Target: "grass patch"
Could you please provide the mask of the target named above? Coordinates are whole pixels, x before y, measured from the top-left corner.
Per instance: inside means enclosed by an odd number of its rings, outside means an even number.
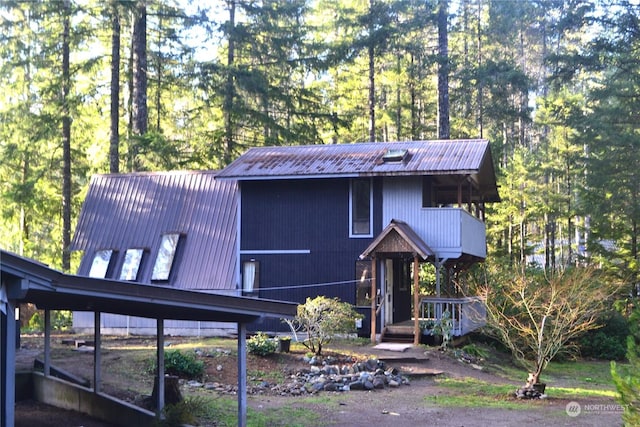
[[[517,386],[506,384],[493,384],[471,378],[460,379],[446,378],[436,379],[437,384],[449,390],[452,394],[430,396],[426,398],[427,403],[435,405],[457,407],[487,407],[507,409],[528,409],[528,405],[523,405],[521,401],[514,399],[514,393]],[[616,398],[616,393],[614,389],[607,389],[575,386],[577,387],[550,387],[548,384],[546,392],[549,398],[566,399],[593,398]]]
[[[284,373],[280,371],[274,371],[252,370],[248,370],[247,373],[247,378],[252,381],[258,382],[265,381],[275,383],[279,383],[284,381],[286,377]]]
[[[302,427],[310,427],[319,425],[320,418],[319,415],[308,409],[294,406],[270,408],[258,411],[248,407],[247,414],[247,427],[277,427],[281,426]],[[200,422],[213,422],[215,426],[224,427],[229,427],[238,425],[237,416],[237,400],[231,397],[222,396],[208,399],[207,405],[199,418]]]
[[[493,384],[470,378],[461,379],[445,378],[436,379],[436,383],[452,391],[452,394],[427,396],[425,399],[427,403],[440,406],[461,407],[486,407],[508,409],[513,409],[526,408],[519,402],[512,399],[517,386],[505,384]]]

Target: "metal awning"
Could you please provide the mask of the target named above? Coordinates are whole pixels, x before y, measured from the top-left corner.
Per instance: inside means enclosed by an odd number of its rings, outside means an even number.
[[[163,319],[234,322],[238,324],[238,426],[245,426],[247,402],[246,389],[246,324],[262,317],[290,318],[296,315],[297,303],[188,291],[157,286],[71,275],[52,269],[43,264],[0,249],[0,307],[2,311],[0,318],[2,335],[0,340],[0,410],[4,415],[0,421],[0,427],[12,426],[14,422],[15,400],[15,334],[19,333],[13,320],[13,311],[18,303],[33,303],[39,308],[47,310],[65,310],[94,311],[98,325],[100,313],[113,313],[152,318],[158,321],[157,377],[159,392],[158,412],[162,409],[164,384],[163,365]],[[45,331],[45,372],[48,365],[48,342],[49,331]],[[100,358],[100,347],[99,328],[96,329],[96,357]],[[100,373],[97,368],[94,390],[99,393]]]
[[[2,282],[6,287],[8,298],[27,303],[34,303],[39,309],[91,311],[164,319],[236,322],[248,323],[262,317],[282,318],[295,316],[297,304],[286,302],[174,289],[165,287],[128,282],[71,275],[52,269],[42,264],[5,251],[0,251],[0,262],[2,266]]]

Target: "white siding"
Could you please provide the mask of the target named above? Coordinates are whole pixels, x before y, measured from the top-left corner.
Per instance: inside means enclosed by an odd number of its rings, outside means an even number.
[[[384,179],[383,186],[383,226],[389,224],[392,219],[401,220],[409,224],[412,228],[436,254],[440,258],[454,259],[460,257],[463,253],[486,258],[486,235],[484,223],[460,208],[422,208],[422,177],[393,177]]]
[[[101,333],[108,335],[155,335],[156,331],[157,323],[155,319],[145,318],[115,314],[101,313]],[[164,329],[165,335],[182,336],[227,336],[237,333],[237,327],[235,323],[217,322],[184,321],[178,320],[165,320],[164,325]],[[73,318],[73,328],[76,333],[85,334],[94,334],[94,312],[79,312],[75,311]]]

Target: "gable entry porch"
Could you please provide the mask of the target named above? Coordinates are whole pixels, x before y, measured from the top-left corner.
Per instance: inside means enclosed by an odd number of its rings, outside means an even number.
[[[380,330],[380,341],[394,341],[411,342],[415,345],[419,344],[423,335],[427,336],[433,334],[438,327],[446,327],[452,337],[462,336],[484,325],[486,314],[483,301],[478,296],[443,296],[441,292],[442,273],[446,260],[439,259],[436,254],[406,222],[393,220],[359,257],[371,261],[371,296],[378,296],[371,299],[371,343],[377,342],[377,331]],[[432,263],[435,267],[436,274],[435,295],[421,295],[420,290],[419,272],[421,263]],[[381,323],[378,328],[377,322],[378,314]]]

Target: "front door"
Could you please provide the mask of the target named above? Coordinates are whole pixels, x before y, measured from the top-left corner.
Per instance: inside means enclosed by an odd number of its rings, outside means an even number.
[[[394,318],[394,264],[393,259],[385,259],[384,290],[384,325],[393,324]]]

